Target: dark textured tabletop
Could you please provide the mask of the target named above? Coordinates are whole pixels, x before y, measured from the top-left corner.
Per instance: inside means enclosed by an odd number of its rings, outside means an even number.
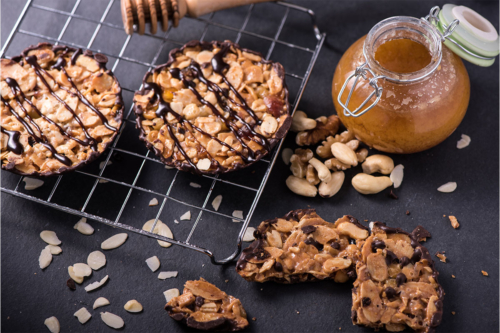
[[[4,332],[45,332],[44,319],[55,315],[61,323],[61,332],[90,332],[113,331],[101,321],[99,313],[107,310],[124,318],[126,332],[182,332],[187,331],[167,316],[163,291],[172,288],[181,288],[185,280],[203,277],[241,300],[251,319],[248,332],[367,332],[371,330],[353,326],[350,319],[351,283],[339,284],[332,281],[291,285],[247,283],[235,273],[234,265],[212,266],[207,256],[176,246],[164,249],[153,240],[133,234],[121,248],[106,252],[107,265],[92,275],[90,282],[109,274],[110,280],[100,290],[88,293],[81,286],[72,292],[66,285],[68,266],[78,262],[85,262],[88,254],[99,248],[102,241],[119,231],[94,221],[88,221],[96,230],[92,236],[83,236],[72,228],[79,218],[41,205],[2,193],[1,258],[1,327]],[[432,238],[425,243],[431,253],[446,251],[447,263],[436,262],[445,292],[444,317],[438,332],[499,332],[499,68],[497,60],[492,67],[482,68],[466,63],[471,83],[471,97],[468,112],[458,129],[445,141],[433,149],[417,154],[392,156],[396,164],[403,163],[405,176],[396,201],[385,192],[366,197],[356,192],[348,182],[359,169],[346,171],[346,181],[339,193],[330,199],[300,197],[290,192],[284,184],[289,172],[279,157],[249,225],[256,227],[262,220],[281,216],[293,209],[313,207],[329,222],[347,213],[361,220],[380,221],[410,231],[420,224],[432,232]],[[433,5],[444,5],[444,1],[293,1],[316,11],[320,29],[328,34],[299,107],[313,117],[335,113],[331,97],[331,82],[335,66],[346,49],[381,19],[398,15],[423,17]],[[191,239],[194,244],[205,246],[221,258],[233,251],[238,225],[208,214],[200,223]],[[114,219],[128,189],[109,184],[99,184],[87,210],[92,213]],[[65,14],[30,8],[20,29],[57,38],[66,21]],[[94,179],[75,175],[64,176],[54,196],[55,202],[75,208],[80,208],[86,197],[78,194],[92,186]],[[147,207],[151,196],[134,191],[120,221],[138,227],[156,215],[159,207]],[[300,15],[289,15],[280,38],[314,49],[315,41],[308,18]],[[249,24],[249,30],[272,36],[282,14],[275,4],[256,5]],[[54,230],[62,241],[62,254],[54,257],[50,266],[43,271],[38,268],[38,257],[45,244],[38,235],[43,230]],[[160,40],[134,34],[123,55],[150,63]],[[175,237],[185,240],[194,220],[173,224],[187,208],[168,200],[160,219],[171,227]],[[176,197],[190,196],[189,200],[203,200],[211,181],[183,174],[175,191]],[[61,39],[80,45],[88,45],[98,24],[73,18]],[[119,53],[126,36],[123,31],[103,27],[96,36],[92,48],[113,54]],[[142,172],[140,182],[164,193],[174,172],[151,162]],[[116,69],[116,75],[123,86],[136,90],[147,67],[121,60]],[[1,0],[1,38],[5,41],[24,5],[24,0]],[[142,160],[118,155],[112,157],[113,164],[106,169],[125,182],[130,182]],[[247,194],[236,195],[234,189],[216,186],[213,194],[226,194],[220,210],[229,215],[234,209],[247,210],[251,202]],[[456,1],[472,8],[490,20],[498,31],[499,1]],[[283,63],[286,69],[303,72],[306,68],[301,51],[285,53],[278,46],[271,58]],[[99,21],[109,2],[102,0],[82,0],[75,13]],[[172,33],[176,40],[185,42],[199,35],[204,26],[195,21],[186,20]],[[214,20],[238,28],[245,19],[246,8],[216,13]],[[161,270],[177,270],[178,277],[162,281],[146,267],[145,260],[155,254],[161,261]],[[138,132],[129,125],[118,145],[144,155],[145,149],[137,138]],[[44,40],[28,34],[16,34],[6,56],[17,55],[24,47]],[[34,0],[33,4],[55,8],[62,12],[71,12],[76,0]],[[232,180],[258,186],[258,168],[256,174],[234,173]],[[205,39],[234,39],[236,34],[214,28],[208,30]],[[144,305],[143,313],[131,314],[123,310],[124,303],[134,298]],[[82,326],[73,315],[83,305],[92,313],[92,319]],[[107,22],[122,24],[117,0],[106,18]],[[458,182],[458,189],[451,194],[439,193],[436,188],[449,181]],[[12,188],[20,178],[2,171],[2,187]],[[240,41],[243,46],[264,50],[268,47],[247,36]],[[55,179],[48,179],[42,188],[29,193],[39,197],[47,196]],[[92,311],[93,301],[100,296],[108,298],[112,305]],[[463,133],[473,138],[469,147],[458,151],[456,144]],[[445,216],[455,215],[460,222],[460,229],[454,230]],[[167,43],[157,63],[166,62],[168,50],[175,46]],[[203,186],[198,192],[186,185],[192,180]],[[284,147],[294,147],[294,135],[288,135]],[[125,93],[126,107],[130,107],[131,93]],[[482,275],[482,270],[489,272],[488,278]]]

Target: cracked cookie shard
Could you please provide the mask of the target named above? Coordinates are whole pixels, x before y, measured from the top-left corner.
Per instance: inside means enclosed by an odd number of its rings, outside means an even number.
[[[239,299],[229,295],[219,289],[202,278],[197,281],[187,281],[182,294],[173,298],[166,304],[165,308],[172,318],[183,323],[191,328],[202,330],[231,331],[238,331],[248,326],[247,315]]]
[[[443,302],[444,292],[438,281],[438,275],[428,250],[418,242],[416,234],[409,234],[398,228],[391,228],[380,222],[374,222],[371,234],[364,242],[357,242],[361,252],[361,259],[356,266],[357,279],[352,290],[352,320],[354,324],[390,331],[402,331],[409,327],[419,332],[432,332],[434,328],[440,324],[443,312]]]
[[[48,43],[41,43],[26,49],[20,56],[10,59],[1,59],[1,154],[2,168],[19,174],[45,176],[66,172],[80,167],[96,159],[111,143],[117,134],[122,121],[123,105],[119,83],[111,72],[105,66],[108,60],[105,55],[59,45],[55,46]]]
[[[368,229],[360,224],[356,219],[350,216],[345,216],[339,219],[334,223],[327,222],[317,215],[314,209],[296,210],[290,212],[282,218],[277,218],[262,222],[254,234],[256,239],[249,247],[243,250],[236,267],[238,274],[249,281],[263,282],[270,280],[283,283],[293,283],[314,280],[333,279],[337,282],[344,282],[355,278],[355,266],[360,258],[360,252],[354,241],[365,240],[369,234]]]
[[[220,174],[249,166],[265,156],[287,132],[292,121],[288,99],[288,90],[285,83],[285,72],[281,64],[265,60],[261,54],[245,49],[231,42],[208,42],[192,41],[180,48],[171,51],[168,62],[148,72],[144,77],[143,88],[135,93],[134,101],[137,126],[141,131],[140,138],[166,165],[200,174]]]

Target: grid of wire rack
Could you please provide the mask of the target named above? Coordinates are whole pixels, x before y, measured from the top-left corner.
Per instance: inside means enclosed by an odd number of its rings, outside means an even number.
[[[235,259],[241,250],[243,236],[248,226],[275,162],[283,140],[277,145],[266,159],[260,161],[267,164],[265,171],[258,187],[254,188],[232,181],[224,180],[217,176],[203,176],[211,181],[210,189],[201,206],[173,197],[171,193],[180,171],[172,171],[176,173],[164,194],[138,185],[137,183],[146,161],[161,162],[150,156],[150,151],[144,155],[117,147],[119,141],[126,126],[134,126],[135,121],[128,118],[133,113],[131,105],[124,117],[124,122],[106,157],[102,168],[95,174],[80,170],[74,171],[81,175],[93,177],[93,185],[80,210],[55,203],[53,199],[55,193],[64,176],[58,176],[47,198],[43,199],[21,192],[20,188],[23,177],[20,176],[14,189],[9,189],[2,184],[1,192],[30,200],[72,214],[98,221],[110,226],[139,234],[159,240],[165,241],[206,254],[213,264],[225,264]],[[146,36],[162,39],[151,63],[125,56],[125,51],[132,37],[128,35],[118,54],[107,53],[93,47],[97,35],[102,27],[123,30],[123,26],[105,21],[112,7],[118,0],[109,1],[99,21],[76,13],[79,6],[83,0],[77,0],[70,12],[33,3],[33,0],[28,0],[0,52],[0,57],[5,57],[6,52],[16,34],[23,34],[58,44],[63,44],[102,53],[116,59],[112,69],[113,73],[121,60],[145,66],[149,69],[153,68],[167,42],[179,45],[185,44],[174,40],[168,36],[172,30],[171,25],[163,35],[152,35],[146,32]],[[239,29],[212,20],[215,13],[203,18],[183,18],[201,22],[205,26],[199,40],[205,39],[208,28],[212,26],[237,33],[236,44],[244,34],[270,43],[266,56],[266,60],[270,57],[277,43],[292,51],[299,49],[310,54],[310,60],[303,76],[287,72],[286,76],[291,80],[298,80],[300,84],[297,94],[291,105],[293,114],[301,98],[318,55],[325,39],[326,35],[320,32],[316,25],[314,12],[306,8],[297,5],[284,2],[277,2],[273,5],[284,7],[284,14],[273,37],[263,35],[245,29],[252,15],[255,5],[249,5],[245,18]],[[253,200],[246,217],[242,219],[219,212],[210,210],[211,213],[243,222],[236,241],[236,250],[228,258],[217,260],[211,250],[190,243],[191,237],[203,214],[207,209],[207,205],[217,182],[224,183],[253,192]],[[190,207],[197,208],[199,212],[185,241],[173,239],[153,233],[153,231],[168,199]],[[145,192],[159,196],[162,200],[152,228],[148,232],[120,222],[122,216],[131,196],[133,190]],[[113,220],[85,211],[99,183],[111,182],[128,187],[128,192],[115,219]],[[315,48],[309,48],[293,44],[279,39],[290,11],[302,12],[310,16],[315,38]],[[66,20],[57,38],[21,29],[21,25],[30,7],[45,12],[57,13],[64,16]],[[131,184],[103,176],[113,152],[118,152],[135,156],[143,160]],[[78,45],[62,39],[70,23],[73,18],[90,22],[97,25],[90,40],[87,45]],[[124,91],[134,92],[134,90],[122,87]]]

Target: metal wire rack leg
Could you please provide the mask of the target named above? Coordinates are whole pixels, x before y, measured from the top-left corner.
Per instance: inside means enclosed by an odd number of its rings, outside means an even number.
[[[208,256],[213,264],[220,265],[230,263],[237,257],[241,250],[243,237],[261,196],[282,145],[282,139],[267,159],[260,160],[268,165],[258,188],[254,188],[219,178],[218,176],[202,176],[213,180],[201,207],[175,198],[170,194],[178,177],[180,171],[176,170],[172,180],[165,193],[161,193],[136,185],[146,162],[150,161],[162,164],[159,160],[149,157],[149,152],[143,155],[116,147],[126,126],[133,126],[135,122],[128,118],[133,110],[131,106],[125,118],[121,129],[114,142],[110,148],[102,167],[96,175],[81,170],[75,173],[95,178],[92,188],[89,193],[82,208],[78,210],[52,202],[53,197],[64,175],[58,177],[46,200],[20,192],[19,187],[23,178],[21,176],[14,190],[4,187],[0,188],[2,192],[33,201],[62,211],[97,221],[110,226],[158,240],[167,242],[202,253]],[[79,48],[89,49],[116,58],[112,70],[115,71],[120,61],[124,60],[133,63],[142,65],[151,69],[157,61],[167,42],[179,45],[185,44],[169,37],[170,29],[161,36],[153,35],[146,33],[149,37],[161,40],[160,45],[151,63],[124,56],[132,36],[127,37],[118,55],[108,54],[92,47],[100,30],[104,26],[122,31],[124,27],[106,21],[107,16],[116,0],[109,0],[103,14],[99,20],[92,19],[75,13],[82,1],[77,0],[70,12],[35,4],[28,0],[0,52],[0,57],[4,57],[16,33],[27,35]],[[304,76],[286,72],[287,76],[301,81],[299,89],[292,106],[292,114],[294,113],[302,96],[326,36],[325,32],[321,33],[316,24],[315,13],[311,10],[297,5],[284,2],[278,2],[274,4],[285,8],[284,14],[273,38],[246,30],[249,21],[256,5],[250,5],[242,25],[239,29],[213,21],[214,12],[207,18],[194,19],[206,24],[200,39],[204,39],[210,26],[226,29],[238,33],[235,42],[239,42],[243,34],[265,40],[271,43],[265,58],[269,59],[277,44],[307,52],[312,55]],[[243,223],[237,238],[236,249],[229,257],[218,260],[210,250],[190,243],[191,238],[205,211],[225,218],[236,219]],[[185,242],[152,233],[166,205],[167,199],[200,210]],[[249,210],[244,220],[215,211],[208,210],[207,206],[213,190],[217,183],[227,184],[251,191],[255,193]],[[162,202],[152,227],[149,231],[142,230],[120,222],[119,221],[134,190],[156,195],[162,198]],[[85,212],[99,182],[103,180],[128,187],[128,192],[115,219],[113,220]],[[306,13],[310,16],[316,41],[315,49],[311,49],[281,40],[280,36],[291,10]],[[43,11],[61,14],[66,16],[66,21],[57,38],[50,37],[37,33],[19,29],[28,11],[32,7]],[[141,158],[142,162],[131,184],[119,181],[103,176],[105,170],[112,155],[115,151]],[[63,36],[73,18],[97,24],[91,39],[87,45],[80,45],[62,40]],[[123,91],[134,92],[134,90],[122,87]]]

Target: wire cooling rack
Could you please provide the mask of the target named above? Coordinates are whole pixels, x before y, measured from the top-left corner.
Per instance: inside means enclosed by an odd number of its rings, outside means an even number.
[[[181,200],[172,193],[181,172],[177,170],[163,170],[174,173],[169,184],[165,186],[165,192],[143,186],[138,182],[146,163],[162,163],[147,152],[144,155],[118,145],[126,127],[134,127],[135,121],[128,116],[134,116],[130,105],[121,129],[103,161],[102,168],[93,173],[85,170],[75,171],[77,177],[90,177],[92,185],[82,206],[75,208],[55,202],[54,197],[64,177],[69,176],[59,176],[53,181],[52,188],[45,198],[25,193],[22,188],[23,177],[19,177],[16,184],[9,188],[2,183],[1,192],[29,200],[69,213],[97,221],[116,228],[164,241],[207,254],[213,264],[225,264],[235,259],[241,250],[242,239],[276,160],[282,141],[275,148],[266,159],[262,159],[259,163],[265,163],[264,171],[254,183],[260,182],[258,186],[245,185],[238,181],[223,179],[217,176],[204,176],[211,185],[201,205],[188,197]],[[120,62],[141,65],[149,69],[153,67],[167,45],[181,45],[185,42],[176,41],[171,32],[176,30],[171,28],[163,34],[152,35],[147,33],[144,35],[161,41],[151,63],[125,55],[132,36],[127,36],[118,53],[108,53],[95,46],[96,37],[102,29],[111,29],[123,31],[123,27],[116,23],[110,23],[106,19],[112,10],[117,9],[119,0],[110,0],[99,20],[90,18],[86,15],[77,14],[79,6],[86,0],[77,0],[70,11],[61,10],[32,0],[28,0],[10,34],[1,49],[0,57],[5,57],[6,52],[17,34],[26,35],[32,38],[94,51],[102,53],[115,60],[112,70],[114,73]],[[304,75],[300,75],[290,72],[291,67],[285,67],[288,85],[293,81],[299,85],[292,105],[292,112],[295,112],[324,41],[326,34],[320,32],[316,24],[314,12],[301,6],[284,2],[276,2],[271,5],[284,12],[274,34],[268,35],[251,31],[248,27],[255,7],[260,5],[249,5],[240,28],[214,21],[214,13],[201,18],[186,18],[182,20],[195,20],[204,26],[199,40],[204,40],[210,27],[214,27],[220,31],[230,32],[237,35],[234,42],[238,43],[243,35],[257,39],[269,46],[265,55],[269,60],[277,44],[288,52],[290,57],[294,57],[295,52],[301,51],[308,54],[309,61]],[[224,259],[217,260],[209,249],[191,243],[192,236],[202,217],[207,212],[233,221],[243,222],[237,238],[236,249],[232,254]],[[167,199],[198,211],[196,218],[185,240],[172,239],[152,233],[167,203]],[[132,205],[131,198],[133,190],[162,198],[153,226],[149,232],[120,222],[128,206]],[[225,213],[208,209],[213,196],[214,187],[218,184],[224,184],[236,190],[251,191],[253,199],[244,220]],[[101,210],[88,212],[89,204],[99,184],[111,183],[126,187],[127,193],[115,218],[105,217]],[[287,20],[291,13],[309,16],[311,21],[311,28],[315,38],[313,47],[305,47],[280,39]],[[54,37],[23,29],[22,25],[30,9],[35,9],[40,14],[52,15],[56,13],[64,18],[65,22],[58,36]],[[131,182],[125,182],[104,173],[113,154],[117,152],[142,159],[136,174]],[[76,44],[64,37],[72,20],[85,21],[97,25],[87,45]],[[134,89],[127,88],[122,86],[124,93],[133,93]],[[225,197],[231,197],[232,193],[225,193]],[[218,244],[211,244],[214,248]],[[110,196],[115,195],[109,191]]]

